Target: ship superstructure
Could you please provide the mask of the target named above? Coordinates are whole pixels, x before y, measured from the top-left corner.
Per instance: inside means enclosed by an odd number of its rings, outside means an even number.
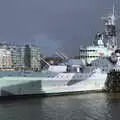
[[[97,33],[95,37],[95,40],[93,41],[93,45],[90,46],[80,47],[80,58],[83,62],[85,64],[91,64],[92,61],[95,60],[100,57],[108,57],[112,54],[111,53],[115,51],[117,47],[117,43],[116,26],[115,22],[116,18],[115,13],[115,6],[113,2],[113,10],[112,14],[106,17],[102,17],[102,18],[104,21],[104,28],[105,28],[103,33]]]

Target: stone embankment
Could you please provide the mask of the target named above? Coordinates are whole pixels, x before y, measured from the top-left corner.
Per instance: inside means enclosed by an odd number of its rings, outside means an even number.
[[[107,75],[106,85],[105,83],[106,86],[106,90],[109,92],[120,92],[120,70],[116,70],[115,69],[111,70]]]

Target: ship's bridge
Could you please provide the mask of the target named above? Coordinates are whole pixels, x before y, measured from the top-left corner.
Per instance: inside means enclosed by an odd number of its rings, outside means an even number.
[[[88,47],[81,49],[80,47],[80,59],[86,64],[91,64],[92,61],[97,59],[99,57],[109,57],[114,50],[106,47],[104,46],[88,46]]]

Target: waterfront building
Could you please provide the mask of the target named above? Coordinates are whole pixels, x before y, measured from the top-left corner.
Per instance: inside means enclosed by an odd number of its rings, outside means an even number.
[[[13,66],[12,61],[11,52],[9,50],[2,48],[0,48],[0,69],[8,69],[12,68],[12,64]]]
[[[26,69],[30,69],[31,67],[31,49],[29,45],[25,45],[24,50],[24,65]]]
[[[11,54],[13,66],[14,69],[24,69],[24,47],[23,46],[13,45],[9,45],[8,48],[11,52]]]
[[[16,59],[16,64],[15,65],[16,69],[24,69],[25,67],[24,58],[25,54],[24,50],[24,46],[17,46],[15,55],[16,57],[15,61]]]
[[[6,66],[10,61],[11,60],[11,67],[16,70],[34,70],[36,71],[41,69],[40,54],[40,48],[34,45],[23,45],[25,46],[19,45],[3,44],[1,42],[0,47],[0,52],[1,50],[0,54],[1,54],[0,56],[4,56],[0,58],[2,62],[2,59],[5,59],[5,61],[4,61],[5,63],[7,59],[7,62],[6,64],[4,63],[6,65],[2,65],[3,64],[1,61],[0,65],[1,64],[1,66]],[[9,58],[8,55],[8,50],[9,52]],[[9,59],[10,59],[9,61],[8,60]]]
[[[35,70],[40,70],[41,68],[40,55],[40,48],[36,46],[32,45],[31,44],[29,48],[30,50],[30,66],[32,70],[37,71]],[[29,57],[29,56],[28,55],[28,57]]]
[[[16,49],[16,54],[15,52],[16,56],[16,64],[15,65],[17,69],[32,70],[36,70],[34,71],[39,70],[41,69],[40,56],[40,48],[36,46],[30,45],[26,45],[24,46],[18,46]]]
[[[41,69],[40,56],[40,48],[36,46],[30,45],[26,45],[24,46],[18,46],[17,45],[15,54],[16,58],[15,60],[16,64],[14,64],[17,70],[18,69],[22,69],[27,70],[25,69],[30,70],[36,70],[34,71],[39,70]]]

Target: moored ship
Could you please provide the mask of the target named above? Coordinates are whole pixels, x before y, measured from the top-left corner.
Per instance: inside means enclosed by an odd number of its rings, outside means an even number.
[[[92,91],[97,91],[106,90],[106,83],[108,72],[118,64],[116,63],[118,59],[114,53],[117,48],[117,45],[116,40],[117,42],[116,33],[115,18],[114,5],[113,8],[113,13],[112,15],[105,18],[105,32],[101,34],[97,34],[97,45],[91,46],[86,47],[86,49],[80,49],[81,54],[80,59],[81,60],[86,62],[86,64],[83,64],[75,62],[69,65],[69,61],[65,63],[57,65],[52,65],[46,64],[48,65],[48,69],[41,72],[33,73],[34,72],[27,73],[21,72],[19,75],[17,72],[14,74],[6,73],[0,77],[0,96],[9,96],[24,95],[45,94],[62,94],[75,92]],[[104,44],[104,40],[107,40],[106,44]]]

